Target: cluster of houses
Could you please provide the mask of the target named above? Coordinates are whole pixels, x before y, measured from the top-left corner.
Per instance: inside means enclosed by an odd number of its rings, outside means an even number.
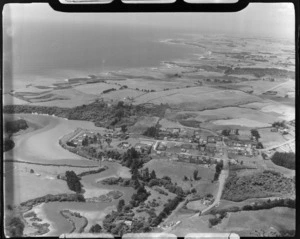
[[[151,152],[152,147],[154,143],[153,141],[149,140],[143,140],[141,141],[134,146],[134,147],[136,151],[141,153],[148,154]]]
[[[129,138],[129,135],[124,133],[120,131],[116,131],[108,129],[105,133],[101,135],[99,132],[90,131],[88,130],[78,129],[74,131],[67,141],[75,146],[82,146],[82,142],[83,142],[85,138],[89,139],[94,142],[95,141],[101,142],[101,140],[109,138],[113,139],[113,138],[117,139],[121,139],[125,140]]]
[[[178,128],[160,128],[158,139],[163,140],[173,141],[184,142],[188,142],[190,143],[198,141],[196,142],[198,142],[201,137],[200,138],[199,132],[195,131],[194,133],[194,131]]]
[[[258,155],[258,151],[256,150],[257,142],[251,141],[252,140],[245,141],[227,140],[225,140],[225,144],[228,146],[227,149],[228,153],[234,154],[237,155],[241,155],[251,157],[256,156]]]
[[[178,161],[191,163],[200,164],[211,164],[215,162],[215,160],[210,157],[206,155],[191,155],[183,154],[179,154],[178,153],[177,158],[172,158],[172,160],[176,160]]]
[[[92,138],[96,137],[98,140],[99,134],[98,135],[92,131],[83,131],[80,129],[78,130],[76,130],[73,135],[76,134],[74,135],[76,136],[71,138],[67,141],[70,142],[74,145],[77,146],[81,146],[83,141],[86,137],[91,138]]]
[[[272,127],[270,131],[273,132],[278,132],[282,134],[288,134],[288,129],[284,127]]]

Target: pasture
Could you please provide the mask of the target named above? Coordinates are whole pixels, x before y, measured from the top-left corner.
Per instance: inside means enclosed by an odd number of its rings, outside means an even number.
[[[272,227],[278,231],[285,230],[295,230],[296,228],[295,222],[296,210],[294,209],[282,207],[276,207],[271,209],[266,210],[250,211],[245,211],[233,213],[230,213],[229,217],[224,219],[221,224],[216,227],[221,231],[232,231],[238,233],[238,234],[243,233],[244,236],[255,236],[255,230],[261,230],[266,232]]]
[[[214,167],[208,168],[203,166],[182,162],[171,161],[163,159],[153,159],[147,163],[143,166],[149,168],[150,173],[153,169],[156,173],[157,177],[169,176],[172,180],[172,182],[176,182],[178,186],[180,186],[184,189],[190,189],[194,187],[199,190],[199,192],[208,187],[205,183],[209,182],[210,184],[215,172]],[[193,174],[194,170],[198,170],[198,177],[201,177],[201,179],[197,181],[193,180],[194,181],[183,181],[184,176],[187,176],[187,178],[193,178]]]

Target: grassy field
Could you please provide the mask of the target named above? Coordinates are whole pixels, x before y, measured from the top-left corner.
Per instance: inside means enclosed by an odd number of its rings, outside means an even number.
[[[99,95],[105,90],[109,89],[114,88],[117,90],[120,88],[119,86],[105,83],[96,83],[92,84],[85,84],[74,87],[75,90],[82,92],[86,94]]]
[[[158,177],[169,176],[172,180],[172,182],[176,183],[184,189],[190,189],[193,187],[198,187],[200,192],[203,189],[209,189],[205,183],[209,182],[213,179],[215,171],[214,167],[208,168],[201,166],[193,164],[181,162],[168,161],[168,160],[153,159],[144,165],[144,168],[148,167],[150,172],[153,170],[155,171]],[[198,175],[202,179],[198,181],[183,181],[183,177],[186,176],[189,178],[192,177],[193,179],[193,173],[196,168],[198,171]]]
[[[139,117],[138,121],[131,127],[129,128],[129,132],[140,134],[144,133],[148,127],[155,126],[159,119],[158,117],[151,117],[141,116],[143,117]]]
[[[202,122],[214,121],[214,123],[221,124],[223,119],[223,124],[229,124],[232,120],[232,124],[242,124],[251,127],[252,124],[248,124],[247,119],[251,123],[251,121],[259,123],[263,125],[267,125],[269,123],[274,121],[274,117],[278,117],[278,114],[272,113],[265,113],[257,110],[238,107],[225,107],[217,109],[210,110],[206,110],[198,112],[192,111],[185,111],[175,112],[169,115],[168,114],[169,118],[176,119],[196,120]],[[242,117],[241,122],[238,122]],[[244,124],[242,121],[246,121]],[[219,122],[215,121],[218,120]]]
[[[283,143],[286,141],[282,135],[278,132],[271,132],[271,128],[263,128],[265,129],[260,129],[258,130],[261,137],[259,140],[263,145],[266,148]]]
[[[6,205],[17,205],[22,202],[42,196],[49,194],[72,193],[69,189],[65,181],[59,180],[52,174],[51,169],[49,169],[49,173],[42,172],[36,169],[36,167],[25,166],[22,164],[18,164],[20,165],[15,165],[11,172],[5,172],[4,182],[5,200]],[[30,173],[30,169],[35,169],[35,173]],[[38,189],[43,188],[43,191]]]
[[[110,101],[123,101],[126,97],[130,97],[135,98],[141,95],[145,94],[145,92],[135,90],[131,89],[122,89],[124,90],[112,91],[107,93],[100,96],[105,100]]]
[[[217,90],[213,88],[207,87],[193,87],[189,88],[179,89],[160,92],[155,92],[147,94],[142,96],[137,99],[136,104],[147,103],[151,102],[157,104],[163,103],[168,104],[174,107],[184,108],[187,110],[202,110],[212,108],[219,108],[227,106],[235,105],[244,104],[252,102],[260,101],[260,99],[254,96],[249,95],[239,91],[231,91]]]
[[[259,236],[258,232],[268,232],[271,226],[277,231],[286,230],[295,230],[296,228],[295,221],[296,211],[297,210],[283,207],[277,207],[270,209],[266,210],[252,211],[246,211],[234,213],[230,213],[230,217],[223,219],[221,224],[217,226],[218,230],[223,231],[232,231],[237,233],[241,236]]]

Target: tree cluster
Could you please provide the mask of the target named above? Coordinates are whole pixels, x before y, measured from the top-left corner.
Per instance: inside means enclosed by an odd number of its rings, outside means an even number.
[[[101,93],[105,94],[108,93],[112,91],[116,91],[116,89],[114,88],[112,88],[110,89],[105,90]]]
[[[11,139],[6,137],[5,139],[4,137],[3,144],[3,151],[5,152],[11,150],[15,145],[14,141]]]
[[[161,223],[163,219],[167,217],[177,206],[183,199],[183,198],[178,196],[171,200],[165,204],[163,211],[155,218],[151,222],[151,226],[154,227],[155,227]]]
[[[277,122],[272,123],[272,127],[277,127],[275,128],[282,127],[284,128],[286,125],[285,126],[285,121],[280,121],[282,122],[279,121],[275,121]]]
[[[135,207],[139,206],[140,203],[145,201],[151,193],[147,192],[144,186],[143,185],[139,185],[139,186],[136,193],[132,195],[130,203],[133,207]]]
[[[256,139],[257,142],[259,139],[260,137],[261,139],[261,137],[257,129],[252,129],[251,131],[251,135]]]
[[[142,134],[148,137],[157,138],[159,135],[159,128],[156,126],[152,126],[148,128],[147,128],[145,132]]]
[[[263,149],[264,147],[262,143],[260,142],[258,142],[256,146],[256,149]]]
[[[27,122],[23,119],[17,119],[19,120],[10,121],[6,121],[4,125],[4,128],[5,132],[12,134],[18,132],[19,130],[23,130],[28,128]]]
[[[181,187],[176,185],[172,183],[171,179],[167,178],[167,176],[164,176],[166,177],[153,179],[150,180],[148,185],[149,187],[158,186],[162,186],[170,192],[182,197],[183,196],[185,196],[185,193]]]
[[[98,224],[96,224],[92,226],[91,227],[89,231],[89,233],[101,233],[102,231],[102,227]]]
[[[8,237],[19,238],[23,236],[24,227],[25,227],[22,221],[19,217],[14,217],[10,218],[6,217],[5,227],[6,229],[6,234]]]
[[[66,175],[65,173],[67,184],[70,190],[77,192],[75,193],[80,193],[82,189],[81,182],[80,184],[80,179],[76,174],[74,171],[66,171]]]
[[[227,136],[229,136],[231,131],[230,129],[223,129],[222,131],[222,135]]]
[[[295,160],[295,153],[289,152],[291,153],[283,152],[275,152],[271,159],[273,163],[279,166],[286,167],[284,168],[292,169],[294,170],[296,165]]]
[[[217,181],[221,172],[223,168],[223,160],[220,160],[222,161],[217,162],[215,170],[216,170],[215,173],[214,177],[214,181]]]

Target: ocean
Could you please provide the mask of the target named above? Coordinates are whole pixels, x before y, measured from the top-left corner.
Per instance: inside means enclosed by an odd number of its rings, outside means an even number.
[[[113,70],[120,70],[126,68],[153,67],[158,67],[162,61],[188,57],[194,54],[200,53],[200,50],[188,46],[163,43],[161,40],[183,36],[184,32],[173,31],[166,29],[134,27],[129,26],[123,27],[118,26],[108,27],[103,24],[77,24],[53,22],[44,23],[32,22],[29,24],[28,22],[14,27],[14,34],[12,40],[12,61],[3,67],[12,66],[12,78],[16,86],[21,82],[28,84],[31,82],[41,80],[64,80],[67,78],[85,76]],[[7,89],[12,84],[5,84]]]

